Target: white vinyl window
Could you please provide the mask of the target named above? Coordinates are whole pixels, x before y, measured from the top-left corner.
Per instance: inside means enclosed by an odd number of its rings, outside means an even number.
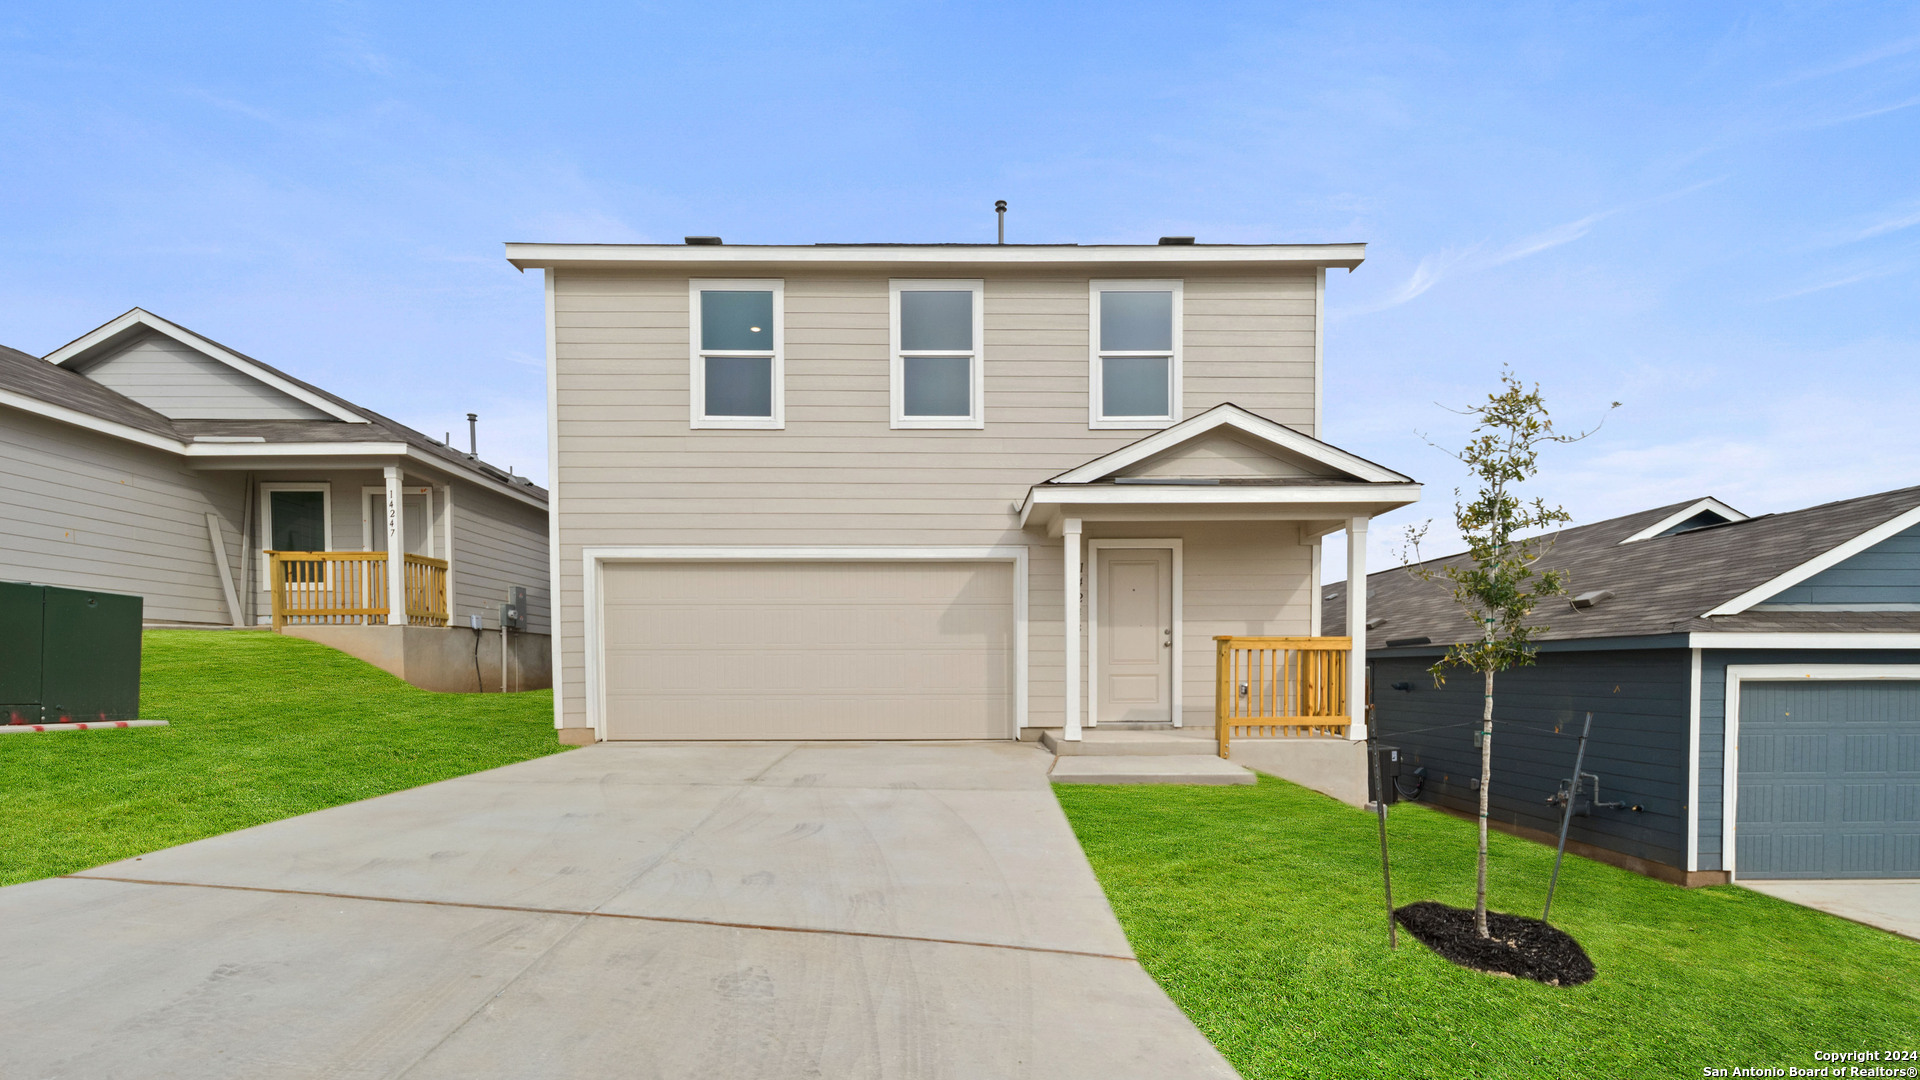
[[[890,282],[890,345],[891,427],[896,428],[984,428],[983,387],[983,281],[978,279],[948,280],[895,280]]]
[[[783,281],[776,279],[694,279],[690,281],[690,344],[691,427],[698,428],[778,429],[784,427],[784,348]]]
[[[258,485],[260,504],[259,516],[260,540],[259,556],[261,588],[271,589],[269,551],[330,551],[332,533],[330,483],[265,482]]]
[[[1090,283],[1090,427],[1097,429],[1148,429],[1169,427],[1181,414],[1182,281],[1122,280]]]

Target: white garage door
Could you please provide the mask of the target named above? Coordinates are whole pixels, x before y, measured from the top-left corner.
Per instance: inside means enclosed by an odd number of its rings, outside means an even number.
[[[613,563],[603,567],[603,630],[606,732],[610,739],[1004,739],[1014,735],[1015,618],[1012,563],[1004,562],[721,562]]]

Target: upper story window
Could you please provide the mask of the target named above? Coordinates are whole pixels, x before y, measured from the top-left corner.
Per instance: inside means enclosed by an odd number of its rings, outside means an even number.
[[[783,282],[776,279],[725,280],[696,278],[690,282],[691,322],[691,426],[695,428],[780,428],[784,426],[784,361]]]
[[[1180,418],[1181,409],[1181,354],[1182,282],[1128,280],[1091,282],[1090,427],[1098,429],[1165,428]]]
[[[891,425],[895,428],[983,428],[983,282],[979,280],[893,280],[890,284],[890,339]]]

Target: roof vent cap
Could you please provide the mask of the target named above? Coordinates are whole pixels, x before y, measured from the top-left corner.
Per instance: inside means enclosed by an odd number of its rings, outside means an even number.
[[[1160,246],[1176,246],[1181,245],[1190,246],[1195,243],[1195,238],[1191,236],[1162,236],[1158,242]]]
[[[1603,589],[1586,592],[1573,597],[1570,602],[1572,608],[1576,610],[1587,610],[1598,604],[1615,597],[1615,592]]]
[[[1368,620],[1364,626],[1368,632],[1389,624],[1390,619],[1383,617]]]
[[[723,242],[721,237],[715,236],[687,236],[683,238],[686,245],[697,246],[720,246]]]

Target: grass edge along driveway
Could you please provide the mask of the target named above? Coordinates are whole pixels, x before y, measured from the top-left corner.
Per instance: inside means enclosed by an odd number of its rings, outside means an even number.
[[[1687,890],[1569,855],[1554,903],[1553,922],[1579,939],[1596,963],[1599,978],[1584,987],[1558,988],[1457,969],[1403,934],[1398,952],[1387,951],[1375,816],[1284,781],[1262,776],[1254,787],[1057,787],[1058,796],[1143,965],[1246,1077],[1700,1077],[1703,1067],[1815,1065],[1815,1050],[1920,1049],[1920,944],[1733,886]],[[1470,907],[1474,888],[1474,827],[1427,808],[1402,804],[1390,816],[1396,904],[1427,898]],[[1554,850],[1495,832],[1490,857],[1490,906],[1538,916]]]
[[[141,716],[170,721],[166,728],[0,735],[0,783],[7,827],[0,831],[0,886],[58,875],[197,839],[560,751],[553,728],[551,690],[508,694],[444,694],[420,690],[358,659],[313,642],[257,631],[152,630],[143,634]]]

